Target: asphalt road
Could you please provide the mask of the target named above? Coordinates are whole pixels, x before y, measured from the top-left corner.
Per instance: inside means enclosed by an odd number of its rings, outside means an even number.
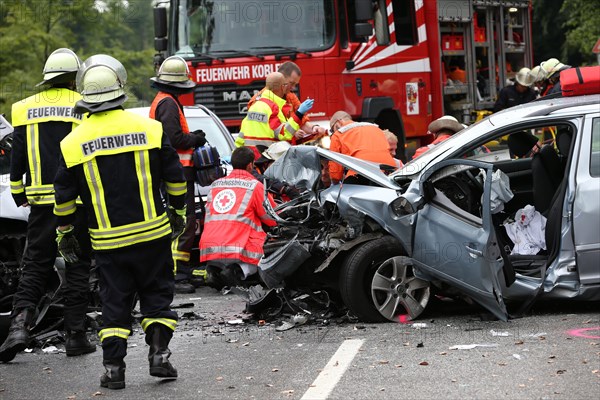
[[[276,325],[259,326],[255,324],[230,325],[226,322],[239,318],[245,304],[236,294],[222,295],[208,288],[202,288],[192,295],[178,295],[174,304],[193,303],[194,307],[179,309],[180,315],[192,312],[201,319],[182,319],[171,345],[173,364],[179,369],[179,379],[172,381],[162,381],[148,375],[147,350],[139,325],[129,341],[125,390],[112,391],[98,387],[102,370],[100,348],[93,354],[67,359],[64,353],[22,353],[10,364],[0,364],[0,399],[84,399],[95,398],[134,399],[299,399],[322,398],[345,399],[600,399],[600,319],[597,304],[539,304],[527,317],[506,322],[483,320],[481,309],[460,303],[439,303],[416,323],[426,325],[345,323],[326,326],[303,325],[284,332],[275,331]],[[465,345],[471,349],[451,349]]]

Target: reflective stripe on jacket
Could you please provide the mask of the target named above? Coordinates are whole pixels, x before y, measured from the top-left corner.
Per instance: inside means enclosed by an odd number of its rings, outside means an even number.
[[[289,119],[284,116],[283,109],[286,103],[285,100],[276,95],[271,91],[265,89],[261,96],[248,110],[248,114],[243,120],[240,128],[240,132],[236,140],[236,147],[263,145],[267,147],[273,143],[280,141],[291,141],[295,132],[299,129],[300,118],[294,112]]]
[[[55,182],[56,203],[54,212],[59,218],[71,215],[75,210],[73,198],[79,193],[88,211],[90,237],[94,250],[108,250],[154,240],[170,235],[171,229],[160,194],[161,177],[165,182],[166,190],[169,196],[180,196],[182,208],[186,188],[186,183],[183,176],[183,170],[172,147],[168,145],[159,122],[121,110],[113,110],[92,115],[61,142],[63,162],[59,167]]]
[[[287,119],[291,118],[293,113],[298,110],[301,103],[297,96],[294,92],[287,92],[285,99],[286,104],[282,108],[283,113],[285,118]],[[248,105],[248,109],[261,97],[266,88],[263,88],[261,91],[253,95],[253,97],[249,100]],[[301,126],[310,121],[310,119],[307,114],[305,114],[299,124]]]
[[[177,101],[171,94],[164,92],[159,92],[152,102],[150,109],[149,115],[151,119],[156,119],[156,110],[159,104],[162,100],[166,98],[170,98],[178,104],[179,116],[179,120],[183,134],[187,135],[191,134],[184,114]],[[193,153],[193,149],[191,148],[184,149],[176,148],[181,164],[185,167],[193,167],[193,161],[192,157]]]
[[[392,166],[396,165],[389,151],[389,145],[384,133],[377,125],[363,122],[353,122],[343,126],[331,136],[330,150],[364,160]],[[343,166],[330,160],[329,165],[329,171],[331,179],[341,180],[343,175]],[[355,175],[355,171],[349,171],[348,175]]]
[[[271,226],[276,226],[275,221],[269,217],[264,208],[263,203],[265,192],[263,184],[257,180],[246,170],[234,169],[229,176],[219,179],[212,184],[207,198],[205,222],[200,242],[200,261],[205,262],[213,260],[217,260],[228,263],[243,262],[257,265],[263,254],[263,245],[266,235],[261,226],[262,223]]]
[[[12,123],[15,128],[12,152],[11,173],[11,192],[15,198],[22,198],[25,194],[28,203],[32,205],[43,205],[48,206],[54,204],[54,193],[53,182],[59,162],[59,143],[75,127],[81,122],[82,115],[74,113],[74,105],[82,97],[77,93],[65,88],[50,88],[16,103],[12,107]],[[25,183],[22,181],[25,174]]]

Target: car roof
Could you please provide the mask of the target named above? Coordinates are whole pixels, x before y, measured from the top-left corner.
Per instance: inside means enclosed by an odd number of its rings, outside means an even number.
[[[474,124],[452,136],[451,138],[440,143],[419,157],[414,159],[397,172],[393,176],[411,176],[420,172],[428,165],[436,159],[443,159],[445,155],[478,139],[492,131],[522,123],[541,121],[553,118],[582,115],[599,112],[600,95],[590,95],[588,96],[565,97],[550,99],[542,99],[500,111]]]

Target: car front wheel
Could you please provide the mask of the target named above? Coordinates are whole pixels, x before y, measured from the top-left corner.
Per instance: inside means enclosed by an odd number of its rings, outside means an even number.
[[[390,258],[404,254],[401,244],[397,240],[390,236],[385,236],[381,238],[363,243],[354,249],[345,259],[341,269],[339,285],[340,289],[340,293],[343,301],[350,311],[363,322],[384,322],[388,318],[381,313],[373,302],[373,296],[371,295],[373,278],[380,267]]]
[[[424,310],[429,300],[431,291],[429,282],[418,278],[414,276],[412,263],[410,257],[398,256],[387,260],[380,265],[373,276],[371,283],[371,292],[373,303],[380,314],[387,319],[391,321],[398,322],[402,315],[408,315],[412,321],[417,318]]]

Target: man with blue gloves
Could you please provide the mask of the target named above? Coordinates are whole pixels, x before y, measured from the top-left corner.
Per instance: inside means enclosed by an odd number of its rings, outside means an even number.
[[[254,104],[248,109],[248,113],[242,122],[240,132],[236,141],[236,147],[247,146],[256,148],[257,144],[267,147],[276,142],[281,141],[291,142],[294,135],[299,128],[303,117],[313,106],[314,100],[310,99],[305,100],[293,114],[288,118],[286,118],[283,111],[286,101],[284,97],[285,89],[289,83],[286,83],[284,75],[279,72],[273,72],[266,77],[266,88]]]

